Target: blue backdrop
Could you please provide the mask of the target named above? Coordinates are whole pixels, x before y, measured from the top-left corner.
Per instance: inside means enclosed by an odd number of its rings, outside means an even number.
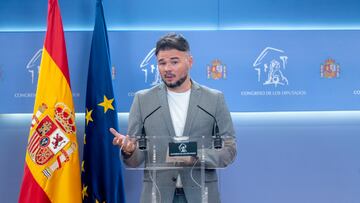
[[[127,112],[134,92],[140,89],[151,87],[151,83],[157,82],[155,61],[151,54],[155,41],[168,30],[187,30],[182,32],[190,41],[195,62],[191,75],[196,81],[224,91],[231,111],[238,143],[238,155],[236,160],[228,169],[219,171],[221,196],[223,202],[268,203],[360,203],[360,139],[359,135],[360,75],[357,63],[360,31],[360,1],[355,0],[196,0],[173,1],[169,0],[103,0],[109,35],[110,48],[113,66],[112,75],[119,112]],[[0,194],[3,202],[17,202],[21,181],[26,147],[36,87],[37,74],[46,26],[47,0],[0,0],[0,156],[1,170]],[[95,16],[95,0],[59,0],[64,25],[76,112],[84,112],[85,88],[90,51],[90,46]],[[138,202],[142,183],[141,171],[124,171],[127,202]],[[82,146],[84,131],[84,113],[77,113],[78,144]],[[125,134],[127,126],[127,113],[119,113],[119,130]],[[321,68],[336,71],[322,77]],[[208,67],[216,72],[208,73]],[[277,112],[273,111],[297,111],[293,112]]]
[[[186,31],[182,32],[188,39],[191,45],[191,51],[195,61],[191,73],[193,79],[200,83],[223,91],[231,111],[236,112],[261,111],[307,111],[340,110],[360,110],[360,70],[358,66],[358,58],[360,46],[360,31],[241,31]],[[4,99],[0,100],[0,113],[32,113],[44,34],[43,32],[17,32],[15,33],[0,33],[0,55],[2,59],[0,65],[1,70],[0,91]],[[160,82],[153,50],[155,41],[166,32],[162,31],[115,31],[109,33],[112,62],[112,76],[119,112],[128,112],[135,92],[141,89],[148,88]],[[90,43],[92,32],[66,32],[66,38],[69,60],[71,83],[77,112],[84,112],[85,87],[89,57]]]

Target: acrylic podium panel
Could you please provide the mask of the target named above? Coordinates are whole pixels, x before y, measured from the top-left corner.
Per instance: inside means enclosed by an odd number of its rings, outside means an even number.
[[[224,166],[217,166],[209,160],[208,154],[220,153],[224,148],[216,150],[213,146],[213,137],[197,136],[188,137],[185,139],[175,139],[167,135],[165,136],[151,137],[147,137],[146,149],[142,150],[138,149],[131,157],[124,157],[127,164],[125,165],[127,170],[144,170],[143,193],[147,194],[150,199],[146,199],[147,202],[170,202],[176,189],[182,188],[186,194],[186,198],[191,198],[191,203],[192,201],[205,203],[209,202],[209,189],[206,183],[210,182],[214,183],[209,187],[217,186],[219,181],[217,175],[216,169],[224,169]],[[222,137],[223,140],[229,140],[230,138]],[[135,137],[131,139],[140,139]],[[194,143],[196,146],[194,149]]]

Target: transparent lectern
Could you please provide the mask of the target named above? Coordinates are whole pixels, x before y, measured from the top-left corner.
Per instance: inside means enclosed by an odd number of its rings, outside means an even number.
[[[181,137],[173,138],[168,136],[147,137],[146,146],[144,150],[137,149],[131,157],[122,156],[127,170],[140,170],[144,171],[144,175],[142,195],[142,202],[161,203],[172,203],[174,193],[179,190],[183,190],[188,203],[198,203],[219,202],[219,194],[217,169],[223,169],[227,166],[226,159],[232,155],[227,155],[230,151],[224,147],[229,141],[235,143],[234,137],[228,139],[223,137],[224,143],[222,149],[214,149],[213,144],[213,140],[211,136],[201,136]]]

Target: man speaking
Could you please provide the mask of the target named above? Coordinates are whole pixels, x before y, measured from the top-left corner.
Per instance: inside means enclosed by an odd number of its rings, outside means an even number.
[[[153,163],[166,163],[170,166],[177,166],[160,170],[155,168],[156,174],[151,170],[144,170],[144,179],[141,197],[141,202],[146,203],[154,201],[154,194],[156,202],[187,202],[191,203],[208,202],[214,203],[221,202],[220,198],[216,168],[223,168],[232,163],[236,156],[235,134],[231,117],[225,102],[223,94],[219,91],[205,87],[197,83],[190,78],[189,72],[192,67],[193,60],[187,40],[181,34],[167,34],[158,40],[155,51],[158,67],[163,83],[149,89],[139,91],[135,95],[129,115],[127,136],[110,129],[114,136],[113,143],[121,148],[122,158],[125,164],[130,167],[137,167],[142,164],[145,169]],[[148,142],[153,144],[151,148],[147,146]]]

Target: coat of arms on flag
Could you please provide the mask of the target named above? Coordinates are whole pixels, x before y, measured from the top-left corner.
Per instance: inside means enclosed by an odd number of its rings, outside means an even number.
[[[49,110],[46,104],[42,104],[38,109],[32,120],[32,126],[35,130],[30,138],[27,149],[32,161],[38,165],[42,165],[47,164],[55,155],[56,159],[52,161],[50,166],[43,170],[43,173],[48,179],[54,171],[60,168],[63,164],[69,160],[69,158],[76,148],[76,144],[70,141],[67,134],[73,134],[76,130],[73,113],[64,103],[57,103],[54,110]],[[55,119],[51,119],[50,114],[54,114]]]

